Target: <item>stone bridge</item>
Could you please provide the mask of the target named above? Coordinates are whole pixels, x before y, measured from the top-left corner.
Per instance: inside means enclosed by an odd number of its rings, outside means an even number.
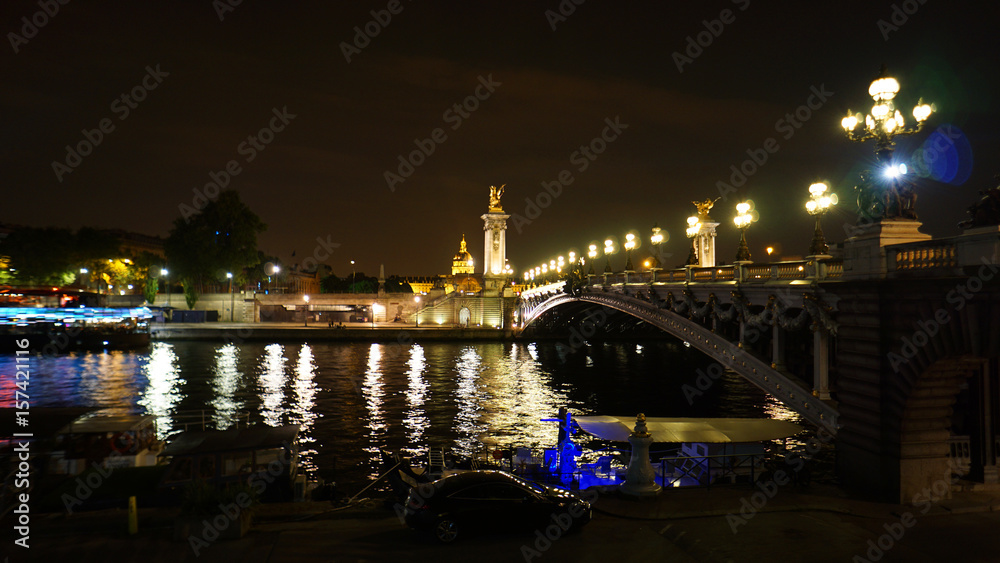
[[[943,479],[950,486],[957,476],[989,488],[998,484],[997,452],[1000,448],[998,361],[1000,353],[1000,227],[969,229],[961,236],[935,240],[917,231],[917,221],[886,220],[859,228],[859,234],[844,243],[842,256],[811,256],[802,261],[765,264],[743,262],[732,265],[589,275],[534,287],[521,293],[518,312],[523,330],[544,331],[553,320],[572,325],[596,306],[615,310],[680,338],[799,412],[803,418],[835,434],[840,476],[847,486],[895,502],[910,502]]]

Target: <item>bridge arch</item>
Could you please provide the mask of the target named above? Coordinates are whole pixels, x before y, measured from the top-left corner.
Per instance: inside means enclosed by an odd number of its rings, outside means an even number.
[[[809,422],[825,428],[832,434],[838,430],[837,411],[828,404],[813,396],[811,392],[794,379],[774,369],[745,350],[737,344],[729,341],[697,323],[671,311],[662,309],[644,300],[618,293],[583,292],[577,295],[558,293],[538,303],[524,317],[526,328],[545,313],[571,303],[590,303],[604,306],[630,315],[685,341],[714,360],[734,371],[758,387],[774,396],[788,407],[798,412]]]
[[[893,502],[917,503],[927,499],[925,492],[936,486],[950,496],[955,473],[988,483],[998,482],[996,409],[1000,406],[997,351],[1000,347],[1000,297],[983,293],[959,309],[946,298],[955,286],[955,280],[905,281],[885,282],[885,289],[876,293],[851,287],[842,292],[839,346],[839,408],[844,423],[837,440],[842,479],[852,488],[870,491]],[[957,413],[966,427],[953,436]],[[967,410],[957,409],[962,392],[968,400]],[[880,335],[872,334],[872,327],[877,325]]]

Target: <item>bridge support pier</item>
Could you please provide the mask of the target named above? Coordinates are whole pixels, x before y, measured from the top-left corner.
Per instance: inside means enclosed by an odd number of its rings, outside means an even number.
[[[786,335],[784,330],[776,323],[772,326],[772,368],[783,373],[787,372],[786,361]]]
[[[813,360],[814,383],[813,388],[814,395],[823,400],[830,400],[829,381],[829,332],[822,328],[818,328],[814,331]]]

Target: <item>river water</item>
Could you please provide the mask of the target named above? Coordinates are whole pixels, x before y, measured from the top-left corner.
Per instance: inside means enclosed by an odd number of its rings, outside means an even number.
[[[253,423],[301,425],[302,466],[352,490],[378,473],[379,448],[417,453],[429,446],[447,446],[464,455],[501,447],[553,447],[557,437],[557,425],[541,419],[555,417],[561,405],[581,414],[746,417],[798,420],[798,416],[735,374],[726,373],[701,395],[687,397],[682,386],[694,384],[697,370],[708,367],[710,359],[676,341],[606,343],[572,349],[559,343],[463,342],[433,342],[408,344],[287,342],[228,344],[216,342],[155,342],[145,351],[81,353],[32,357],[31,406],[102,406],[121,412],[155,414],[162,437],[181,429],[186,413],[199,412],[223,429],[243,413]],[[0,398],[4,406],[13,406],[14,357],[0,355]]]

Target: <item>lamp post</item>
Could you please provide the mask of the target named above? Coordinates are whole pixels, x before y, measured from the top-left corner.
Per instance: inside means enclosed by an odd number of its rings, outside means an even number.
[[[89,270],[86,268],[80,268],[78,273],[85,275],[89,273]],[[89,290],[89,275],[84,281],[85,288]]]
[[[697,239],[702,226],[697,216],[690,216],[687,220],[688,226],[685,233],[687,237],[692,239],[692,244],[686,264],[690,266],[694,266],[699,264],[699,260],[696,247]]]
[[[634,271],[634,269],[631,260],[631,252],[636,246],[635,235],[632,233],[626,233],[626,242],[624,243],[624,247],[626,251],[626,256],[627,258],[625,266],[625,272],[628,273]]]
[[[310,298],[308,294],[304,294],[303,299],[304,327],[308,327],[308,305]]]
[[[415,327],[419,327],[419,304],[421,300],[420,296],[418,295],[414,297],[415,307]],[[527,278],[527,274],[525,274],[526,280]]]
[[[598,253],[596,244],[590,244],[588,247],[588,257],[590,260],[590,264],[588,272],[588,286],[591,282],[591,278],[595,273],[594,267],[594,263],[596,259]]]
[[[809,188],[811,199],[804,204],[808,213],[816,217],[814,236],[809,251],[810,255],[826,255],[828,251],[828,246],[825,241],[820,222],[822,215],[826,213],[838,200],[836,194],[827,194],[828,186],[824,183],[813,183]]]
[[[900,89],[898,81],[889,75],[883,64],[880,74],[869,86],[869,94],[875,102],[870,113],[863,117],[863,128],[861,113],[852,114],[849,110],[848,115],[841,120],[841,124],[848,138],[859,143],[874,139],[876,159],[888,181],[882,186],[874,185],[866,171],[862,173],[862,184],[857,187],[860,219],[877,220],[884,218],[903,218],[916,219],[914,207],[916,197],[910,184],[900,177],[906,173],[905,166],[892,161],[896,136],[913,134],[920,131],[923,125],[935,108],[919,99],[912,111],[916,126],[906,124],[903,115],[895,106],[893,100]]]
[[[736,207],[738,214],[734,219],[735,226],[741,231],[741,235],[736,260],[738,262],[747,262],[751,260],[751,255],[746,241],[745,234],[746,230],[754,220],[754,216],[751,213],[752,207],[749,202],[740,202]]]
[[[280,265],[272,265],[271,272],[268,277],[268,294],[270,293],[271,287],[271,278],[281,271]]]
[[[167,306],[170,307],[171,291],[169,280],[169,271],[165,268],[161,268],[160,274],[166,278],[167,292]]]
[[[655,271],[661,268],[661,264],[658,257],[660,253],[660,245],[665,239],[662,229],[658,228],[658,224],[655,224],[651,231],[650,241],[654,248],[653,264],[651,269],[654,271],[654,279],[655,277]]]
[[[355,262],[356,261],[352,260],[350,262],[352,266],[352,281],[351,292],[355,294],[356,288],[355,290],[356,279]]]
[[[375,321],[376,309],[377,303],[373,303],[371,306],[371,327],[374,331],[375,325]]]
[[[231,297],[231,304],[230,308],[231,316],[230,322],[234,322],[234,304],[233,281],[233,275],[231,272],[227,272],[226,276],[229,281],[229,290]]]

